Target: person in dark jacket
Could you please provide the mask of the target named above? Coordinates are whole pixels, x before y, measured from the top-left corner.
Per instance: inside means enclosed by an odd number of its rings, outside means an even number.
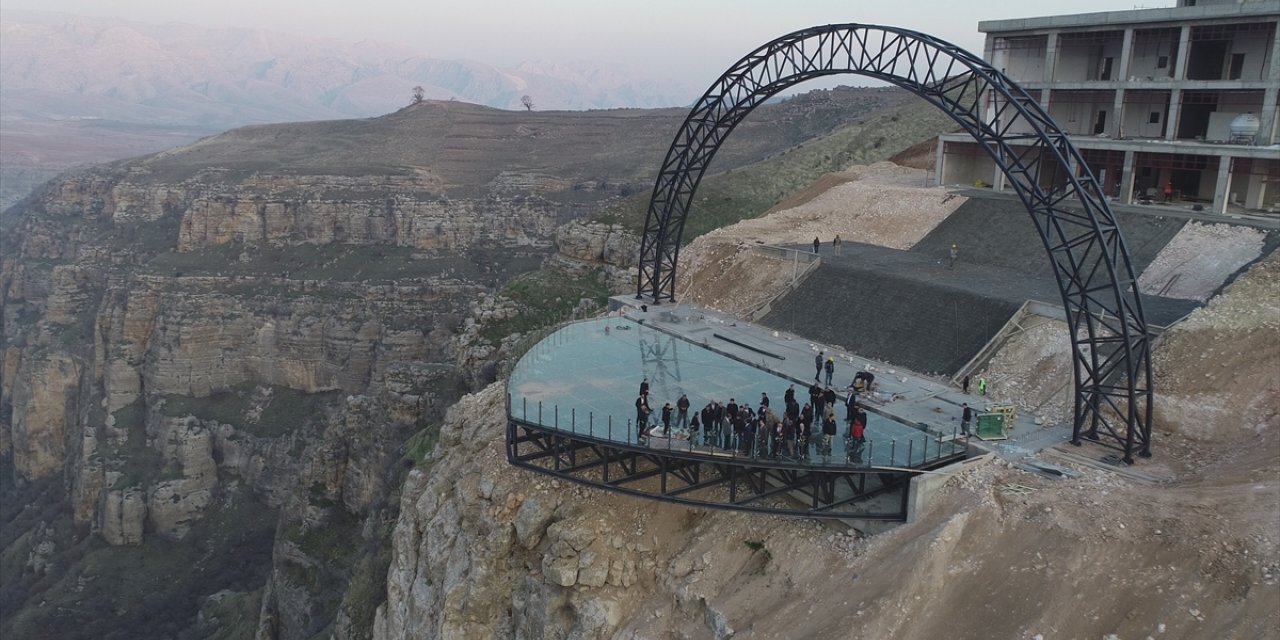
[[[824,456],[830,456],[832,449],[832,443],[838,431],[837,424],[834,412],[827,412],[823,418],[822,423],[822,431],[823,435],[822,444],[822,451]]]
[[[832,388],[828,387],[823,392],[822,399],[823,403],[833,411],[838,398],[836,394]]]
[[[700,412],[701,423],[703,426],[703,437],[702,444],[708,444],[708,439],[712,434],[714,426],[712,421],[713,411],[713,404],[710,402],[702,408]]]
[[[810,404],[805,404],[801,411],[799,421],[800,423],[798,431],[798,444],[802,453],[806,451],[808,443],[812,434],[812,428],[814,415],[813,410]]]
[[[790,384],[788,388],[784,393],[784,405],[788,405],[795,401],[795,391],[794,384]]]
[[[648,427],[648,417],[651,412],[647,398],[647,394],[641,394],[635,402],[636,412],[636,417],[637,437],[639,441],[643,441]]]
[[[962,408],[961,433],[966,436],[970,436],[970,426],[973,415],[973,411],[967,403],[963,403]]]
[[[717,445],[722,447],[727,438],[726,433],[728,429],[726,425],[726,413],[725,406],[717,400],[713,402],[713,421],[716,426],[716,430],[715,434],[719,441]]]
[[[678,400],[676,406],[677,411],[676,422],[676,428],[684,428],[688,426],[688,411],[690,406],[690,402],[686,395],[682,394]]]
[[[820,351],[815,357],[815,387],[817,381],[820,381],[820,376],[821,376],[824,364],[824,358],[825,352]]]
[[[662,436],[669,437],[671,433],[671,428],[673,409],[670,403],[664,403],[661,413]]]

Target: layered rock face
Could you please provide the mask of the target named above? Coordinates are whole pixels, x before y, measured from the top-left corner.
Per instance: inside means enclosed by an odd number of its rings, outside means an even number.
[[[398,443],[442,413],[468,384],[455,365],[454,336],[479,296],[541,260],[552,249],[557,222],[576,213],[539,195],[537,179],[526,180],[524,192],[481,193],[462,199],[424,190],[431,185],[417,179],[259,176],[233,185],[198,177],[170,185],[134,182],[138,172],[111,166],[52,184],[21,218],[6,220],[0,274],[4,342],[0,382],[0,454],[17,485],[61,481],[75,537],[57,540],[61,550],[89,531],[111,545],[147,545],[150,539],[184,541],[209,513],[225,511],[246,492],[280,515],[280,530],[309,541],[306,525],[331,520],[356,548],[377,508],[397,486]],[[289,544],[278,542],[268,584],[241,600],[260,600],[264,637],[309,637],[334,620],[358,556],[333,558],[324,544]],[[56,556],[38,563],[42,573],[68,566]]]
[[[245,128],[153,156],[107,165],[60,178],[0,219],[0,468],[4,475],[0,565],[26,568],[0,585],[0,631],[102,637],[217,635],[238,619],[261,638],[368,637],[388,560],[386,541],[404,471],[434,446],[434,425],[458,396],[492,379],[535,306],[516,304],[495,294],[508,281],[548,260],[568,273],[603,273],[608,283],[629,288],[637,241],[618,226],[568,224],[646,186],[682,112],[507,113],[454,103],[432,103],[370,120]],[[875,91],[851,97],[760,108],[782,114],[743,123],[763,135],[728,150],[718,160],[726,169],[781,150],[897,97]],[[638,580],[643,553],[625,556],[608,539],[578,548],[572,541],[550,571],[577,585]],[[148,584],[174,577],[169,601]],[[575,287],[565,287],[568,308],[579,303]]]
[[[613,288],[619,290],[630,290],[635,285],[635,266],[638,262],[640,246],[639,236],[619,226],[587,221],[574,221],[558,228],[555,237],[557,252],[549,262],[553,266],[575,272],[599,268],[603,268],[608,281]]]

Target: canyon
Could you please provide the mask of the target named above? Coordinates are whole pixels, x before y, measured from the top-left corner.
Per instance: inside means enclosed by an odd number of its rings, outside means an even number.
[[[0,606],[6,634],[52,633],[63,637],[190,637],[370,637],[391,559],[391,539],[406,478],[428,472],[446,411],[466,393],[492,384],[523,330],[543,319],[514,292],[535,275],[571,310],[586,312],[612,287],[627,287],[637,241],[625,223],[584,222],[644,193],[680,114],[677,110],[538,113],[501,111],[453,101],[428,101],[376,119],[259,126],[235,130],[169,151],[80,170],[51,181],[0,219],[0,279],[3,365],[0,372],[0,469],[5,476],[0,535]],[[822,91],[763,108],[740,127],[749,134],[717,160],[726,172],[787,157],[798,146],[836,131],[872,129],[906,101],[900,92],[866,89]],[[937,133],[922,126],[913,143]],[[590,296],[576,283],[594,278]]]

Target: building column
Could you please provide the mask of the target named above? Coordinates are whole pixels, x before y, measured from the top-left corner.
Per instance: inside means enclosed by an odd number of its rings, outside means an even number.
[[[1114,80],[1118,80],[1121,84],[1115,93],[1111,124],[1107,128],[1107,134],[1113,138],[1120,138],[1124,136],[1123,125],[1123,117],[1125,93],[1124,83],[1128,82],[1128,78],[1134,33],[1134,29],[1128,28],[1123,31],[1122,47],[1117,74]]]
[[[944,151],[945,142],[941,136],[939,136],[935,153],[935,186],[941,186],[945,183],[943,181],[945,156]]]
[[[1191,28],[1190,24],[1181,27],[1177,57],[1175,62],[1173,80],[1178,81],[1185,80],[1186,67],[1189,53]]]
[[[1124,158],[1121,170],[1119,199],[1122,204],[1132,204],[1135,178],[1134,164],[1136,157],[1136,153],[1132,150],[1126,150],[1124,154]]]
[[[1134,36],[1134,28],[1128,28],[1123,31],[1122,47],[1118,70],[1118,75],[1113,79],[1122,82],[1128,82],[1129,78],[1130,59],[1132,54],[1132,47]]]
[[[1107,135],[1113,138],[1119,138],[1123,137],[1124,133],[1122,125],[1124,112],[1125,89],[1120,88],[1115,91],[1113,103],[1112,117],[1106,131]]]
[[[1263,107],[1258,115],[1260,120],[1260,127],[1255,144],[1265,146],[1274,143],[1277,124],[1277,87],[1280,87],[1280,33],[1276,33],[1273,38],[1269,69],[1265,79],[1269,88],[1264,92]]]
[[[1265,91],[1261,111],[1258,115],[1260,122],[1259,131],[1255,139],[1255,145],[1262,146],[1267,146],[1275,142],[1275,130],[1277,123],[1277,103],[1278,91],[1273,88]],[[1278,83],[1274,81],[1270,84],[1274,86]]]
[[[1165,134],[1164,139],[1169,140],[1175,140],[1178,127],[1178,121],[1180,117],[1180,111],[1182,92],[1180,88],[1176,87],[1170,90],[1169,105],[1166,115]]]
[[[1044,67],[1044,75],[1043,80],[1046,82],[1053,82],[1054,70],[1056,64],[1058,36],[1057,32],[1052,32],[1047,35],[1047,41]]]
[[[1225,214],[1227,204],[1229,199],[1230,179],[1231,157],[1225,155],[1220,158],[1213,202],[1212,207],[1214,211],[1220,214]]]

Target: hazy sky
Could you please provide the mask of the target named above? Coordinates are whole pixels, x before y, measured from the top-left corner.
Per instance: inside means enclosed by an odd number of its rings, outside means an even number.
[[[980,20],[1170,6],[1174,0],[1145,0],[1139,5],[1130,0],[995,0],[981,3],[977,0],[675,0],[543,0],[539,1],[477,0],[3,0],[0,14],[13,10],[43,10],[153,22],[183,22],[206,26],[245,27],[338,38],[347,41],[373,40],[406,45],[426,56],[445,59],[463,58],[509,67],[523,61],[619,63],[642,77],[666,77],[703,88],[740,57],[765,41],[800,28],[831,23],[856,22],[896,25],[930,33],[981,54],[982,38],[975,27]]]

